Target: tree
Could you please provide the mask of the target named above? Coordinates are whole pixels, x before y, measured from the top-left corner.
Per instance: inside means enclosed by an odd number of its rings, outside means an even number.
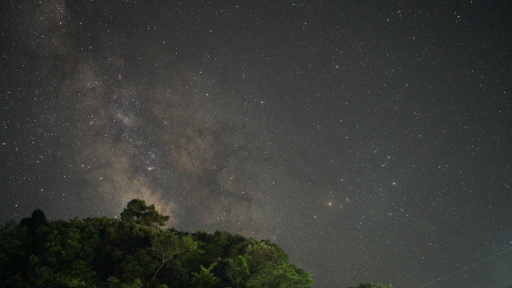
[[[233,283],[237,285],[244,283],[250,274],[249,269],[246,258],[243,256],[239,255],[234,258],[230,259],[228,259],[228,267],[226,271],[226,274],[232,282]]]
[[[150,287],[154,288],[187,287],[217,288],[221,287],[244,288],[309,288],[313,282],[309,274],[289,263],[288,256],[281,248],[267,240],[261,241],[221,231],[211,234],[204,232],[189,233],[170,229],[160,229],[154,226],[162,225],[168,218],[155,210],[153,205],[147,206],[144,201],[135,199],[131,201],[123,211],[121,219],[98,218],[46,221],[43,211],[37,210],[30,217],[25,219],[18,225],[12,221],[0,226],[0,287],[86,287],[131,288]]]
[[[132,222],[147,226],[164,226],[166,221],[168,221],[170,217],[166,215],[162,215],[156,210],[154,205],[147,206],[144,200],[137,199],[133,199],[128,203],[126,207],[121,214],[121,221]]]
[[[198,272],[192,272],[193,277],[192,278],[190,282],[192,283],[190,283],[193,287],[204,288],[211,288],[213,287],[220,282],[219,278],[216,276],[214,274],[211,270],[217,265],[217,262],[216,262],[212,264],[207,268],[201,265],[200,267],[200,271]]]
[[[244,257],[249,268],[250,274],[246,282],[247,287],[261,288],[266,287],[270,288],[301,287],[309,287],[313,282],[310,275],[288,263],[288,255],[280,248],[276,245],[272,244],[268,241],[256,241],[250,238],[249,243],[245,248]]]
[[[35,230],[37,228],[47,223],[47,221],[45,215],[43,211],[39,209],[35,209],[37,210],[34,210],[30,218],[23,218],[20,223],[20,226]]]
[[[158,273],[167,262],[172,259],[175,255],[192,251],[196,250],[198,247],[198,245],[190,235],[179,235],[171,230],[165,230],[158,234],[153,240],[151,244],[151,251],[155,257],[159,260],[160,265],[159,266],[153,275],[154,279]]]

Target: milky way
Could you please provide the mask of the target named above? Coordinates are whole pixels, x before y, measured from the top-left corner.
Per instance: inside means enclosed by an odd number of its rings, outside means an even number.
[[[319,1],[315,2],[153,1],[138,3],[134,1],[51,1],[4,1],[1,5],[1,147],[2,151],[0,221],[18,220],[40,207],[52,219],[97,216],[117,217],[130,199],[141,198],[171,217],[170,225],[182,230],[225,230],[277,242],[290,254],[292,262],[312,273],[317,287],[344,287],[366,281],[391,283],[398,287],[417,287],[508,249],[512,244],[512,150],[511,52],[512,42],[512,6],[508,0],[493,4],[464,0],[433,4]],[[505,287],[512,283],[512,254],[504,253],[436,283],[436,287]]]

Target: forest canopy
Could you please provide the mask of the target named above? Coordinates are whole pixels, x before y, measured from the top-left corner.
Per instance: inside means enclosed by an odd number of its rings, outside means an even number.
[[[106,287],[111,288],[176,287],[227,288],[292,288],[311,287],[313,281],[311,275],[289,263],[289,257],[280,247],[267,240],[257,240],[218,230],[212,234],[200,231],[195,233],[181,232],[171,228],[163,229],[170,216],[160,214],[153,205],[147,205],[143,200],[135,199],[128,203],[119,220],[106,217],[51,221],[47,221],[44,212],[38,209],[34,211],[30,217],[22,219],[19,224],[12,221],[0,226],[0,287]],[[391,288],[391,286],[366,282],[351,288]]]
[[[43,211],[35,210],[31,217],[22,219],[20,223],[8,222],[0,227],[0,287],[161,287],[233,287],[310,287],[313,281],[311,275],[289,263],[288,255],[278,246],[266,240],[261,241],[221,231],[211,234],[204,232],[191,233],[178,231],[172,228],[162,229],[169,217],[158,213],[153,205],[147,206],[143,200],[131,200],[121,214],[120,220],[106,217],[51,221],[47,221]]]

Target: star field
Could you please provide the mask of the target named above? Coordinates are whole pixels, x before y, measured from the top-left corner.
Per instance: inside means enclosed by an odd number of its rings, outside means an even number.
[[[512,3],[508,1],[440,1],[433,3],[388,1],[109,1],[2,1],[0,12],[1,153],[0,222],[26,217],[38,207],[51,219],[96,216],[118,216],[128,201],[140,197],[171,217],[171,225],[182,230],[224,230],[274,241],[290,254],[291,262],[311,273],[317,287],[345,287],[366,281],[390,283],[395,287],[417,287],[438,279],[431,287],[508,287],[512,282],[512,253],[504,253],[469,268],[464,268],[512,247]],[[446,279],[440,277],[462,270]]]

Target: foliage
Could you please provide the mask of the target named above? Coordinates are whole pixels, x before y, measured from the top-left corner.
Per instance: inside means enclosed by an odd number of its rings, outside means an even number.
[[[129,202],[121,215],[121,219],[99,218],[73,219],[69,221],[48,221],[41,210],[35,210],[31,217],[22,219],[21,223],[8,222],[0,227],[0,287],[107,287],[111,288],[146,287],[194,287],[213,288],[230,287],[234,288],[269,287],[310,287],[312,283],[311,275],[288,263],[288,256],[280,247],[267,241],[260,241],[221,231],[211,234],[203,232],[190,233],[160,228],[170,218],[157,212],[153,205],[148,206],[141,200],[136,199]]]
[[[165,222],[169,220],[169,216],[165,215],[161,215],[155,208],[153,204],[149,206],[146,205],[145,201],[138,199],[133,199],[128,203],[126,207],[121,214],[121,220],[129,222],[133,222],[144,225],[151,226],[158,224],[160,226],[164,226]]]
[[[220,282],[218,277],[214,275],[215,274],[211,271],[216,264],[217,266],[217,262],[211,264],[208,268],[204,268],[201,264],[200,269],[200,271],[196,273],[197,272],[192,272],[193,277],[192,278],[190,282],[193,288],[194,287],[203,288],[207,288],[214,287]]]

